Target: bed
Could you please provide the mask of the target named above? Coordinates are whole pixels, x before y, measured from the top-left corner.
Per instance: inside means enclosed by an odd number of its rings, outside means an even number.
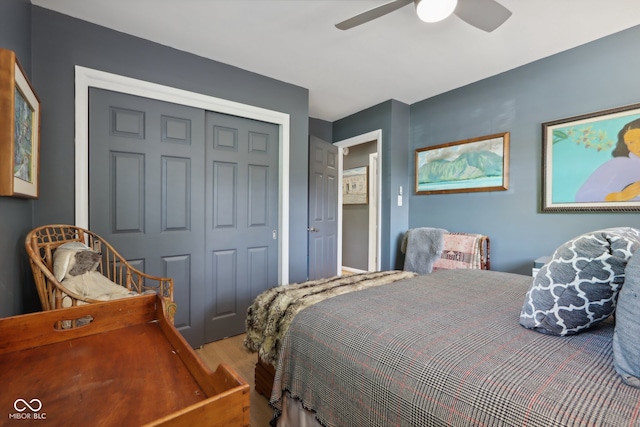
[[[229,367],[221,363],[214,373],[205,365],[167,319],[164,299],[155,294],[0,319],[0,381],[4,390],[0,395],[0,403],[5,421],[16,425],[93,426],[249,426],[249,385]],[[58,327],[62,322],[87,317],[91,318],[88,324],[69,329]]]
[[[274,382],[270,399],[274,412],[273,425],[363,426],[420,425],[465,426],[640,426],[640,389],[626,384],[614,367],[613,337],[616,326],[612,316],[604,316],[587,329],[565,335],[553,335],[522,326],[523,301],[531,294],[533,277],[487,270],[441,270],[429,274],[410,277],[324,299],[297,312],[290,321],[277,346]],[[624,248],[604,248],[606,253],[626,252],[625,261],[616,267],[624,269],[632,251],[639,246],[635,243]],[[559,269],[552,266],[544,269],[543,275]],[[601,241],[612,242],[609,235]],[[585,267],[577,276],[593,267]]]

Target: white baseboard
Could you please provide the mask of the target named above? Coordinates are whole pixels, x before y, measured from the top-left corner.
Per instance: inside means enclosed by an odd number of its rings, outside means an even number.
[[[363,273],[367,271],[365,270],[356,269],[351,267],[350,267],[343,266],[342,265],[341,270],[344,271],[351,273]]]

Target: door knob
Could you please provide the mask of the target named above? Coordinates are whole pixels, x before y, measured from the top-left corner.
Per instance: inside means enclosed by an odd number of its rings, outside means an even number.
[[[319,232],[319,230],[314,227],[309,227],[306,229],[310,232]]]

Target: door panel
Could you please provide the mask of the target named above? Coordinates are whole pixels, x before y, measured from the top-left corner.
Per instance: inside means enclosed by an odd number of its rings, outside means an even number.
[[[204,223],[203,185],[204,179],[204,111],[188,107],[97,89],[90,89],[90,228],[105,238],[126,258],[141,270],[154,275],[174,278],[174,298],[178,307],[174,324],[194,348],[203,343]]]
[[[275,125],[104,90],[90,89],[90,227],[108,240],[139,269],[154,275],[173,277],[175,285],[174,297],[178,307],[174,324],[193,347],[198,347],[204,343],[243,332],[247,307],[260,292],[277,284],[278,262],[278,129]]]
[[[309,276],[310,280],[333,276],[337,274],[337,239],[338,225],[337,221],[338,187],[338,147],[311,135],[309,149],[309,229],[308,238]]]
[[[206,252],[210,261],[206,268],[205,301],[206,322],[205,327],[205,338],[207,342],[244,332],[247,308],[258,294],[270,287],[277,285],[278,257],[278,129],[276,125],[210,112],[206,113],[206,214]]]

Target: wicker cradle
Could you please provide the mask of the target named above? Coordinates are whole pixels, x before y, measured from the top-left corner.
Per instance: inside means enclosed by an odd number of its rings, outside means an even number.
[[[174,318],[177,307],[173,300],[173,279],[169,278],[152,276],[136,269],[124,258],[105,240],[95,233],[77,226],[67,225],[45,225],[32,230],[26,235],[25,244],[42,308],[44,311],[63,308],[63,299],[71,299],[71,306],[76,306],[80,303],[96,303],[101,301],[85,298],[65,288],[55,277],[53,273],[53,254],[56,248],[65,243],[72,242],[81,242],[103,255],[97,270],[111,281],[130,290],[141,294],[146,291],[153,290],[164,299],[168,318],[172,323]]]

